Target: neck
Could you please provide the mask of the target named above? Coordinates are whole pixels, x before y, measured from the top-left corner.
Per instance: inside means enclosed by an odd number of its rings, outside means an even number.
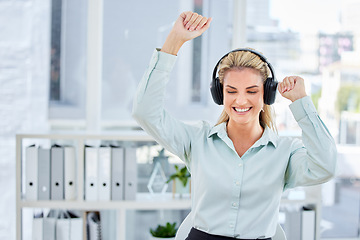
[[[230,119],[227,125],[227,132],[230,139],[234,142],[243,141],[255,143],[262,135],[264,130],[260,124],[260,122],[249,123],[245,124],[240,124],[235,122]]]

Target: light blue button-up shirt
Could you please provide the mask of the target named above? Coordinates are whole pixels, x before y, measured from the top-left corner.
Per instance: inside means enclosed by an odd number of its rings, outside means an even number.
[[[176,60],[176,56],[157,51],[153,54],[150,64],[139,85],[134,101],[133,116],[148,134],[154,137],[157,142],[184,161],[191,173],[192,179],[192,218],[193,227],[211,234],[241,238],[253,239],[274,236],[277,224],[279,208],[282,192],[286,189],[298,186],[306,186],[324,183],[334,175],[336,163],[336,147],[334,141],[329,132],[319,117],[313,104],[309,97],[305,97],[294,102],[289,106],[302,131],[302,139],[285,137],[280,137],[271,129],[265,128],[262,136],[241,158],[237,153],[232,142],[227,134],[225,122],[214,127],[204,121],[194,125],[186,124],[174,118],[163,107],[166,83]]]

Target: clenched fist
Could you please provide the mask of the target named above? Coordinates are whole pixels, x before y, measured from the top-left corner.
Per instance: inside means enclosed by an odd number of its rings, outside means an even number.
[[[161,51],[176,55],[181,47],[185,42],[193,39],[199,36],[205,32],[209,28],[212,18],[207,18],[203,16],[193,12],[188,11],[180,14],[176,21],[167,38],[161,50]]]
[[[288,76],[283,79],[283,81],[278,84],[278,90],[282,96],[292,101],[293,102],[297,100],[306,96],[304,81],[304,79],[298,76]]]

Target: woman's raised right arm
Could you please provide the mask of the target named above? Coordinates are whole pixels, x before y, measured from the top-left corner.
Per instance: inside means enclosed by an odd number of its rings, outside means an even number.
[[[175,63],[177,54],[183,43],[196,37],[201,35],[209,26],[211,20],[194,13],[186,12],[181,14],[175,23],[165,42],[161,51],[156,50],[153,55],[148,68],[139,84],[133,104],[133,116],[144,130],[168,150],[178,156],[186,162],[190,148],[192,136],[201,128],[187,125],[171,116],[164,108],[165,91],[167,83],[169,79],[169,75]]]

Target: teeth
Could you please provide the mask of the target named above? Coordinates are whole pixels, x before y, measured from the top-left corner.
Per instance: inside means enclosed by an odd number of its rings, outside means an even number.
[[[250,108],[233,108],[238,112],[245,112],[250,110]]]

